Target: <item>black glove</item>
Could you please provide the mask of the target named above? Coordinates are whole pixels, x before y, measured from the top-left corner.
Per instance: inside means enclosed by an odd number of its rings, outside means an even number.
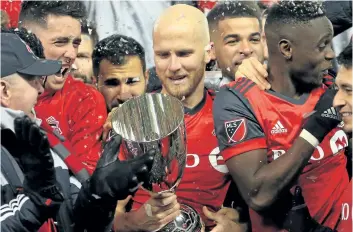
[[[316,228],[317,224],[312,218],[302,195],[302,191],[300,187],[298,185],[295,189],[295,191],[294,195],[292,199],[292,208],[289,212],[287,216],[284,224],[284,228],[290,232],[295,232],[310,231],[310,229],[315,228]]]
[[[46,134],[27,116],[16,118],[14,122],[14,127],[17,140],[17,146],[20,148],[16,154],[13,154],[19,161],[24,173],[24,180],[23,187],[24,191],[36,205],[48,207],[48,206],[58,207],[64,199],[57,185],[55,174],[54,163],[52,156],[51,156],[49,143]]]
[[[296,186],[294,195],[292,199],[292,208],[287,215],[286,220],[285,218],[284,228],[290,232],[304,232],[302,231],[309,232],[331,232],[335,231],[331,229],[326,227],[322,226],[313,219],[310,214],[307,206],[302,195],[302,189],[298,186]]]
[[[151,150],[146,154],[129,161],[121,161],[117,159],[121,141],[121,135],[114,135],[105,145],[103,153],[92,176],[88,181],[84,182],[77,198],[74,209],[75,231],[81,231],[85,230],[90,231],[104,231],[110,224],[113,218],[115,209],[118,201],[124,199],[129,195],[134,193],[137,189],[139,183],[150,180],[148,174],[152,167],[155,151]]]
[[[328,89],[320,98],[316,105],[314,109],[314,113],[309,117],[308,121],[304,124],[303,128],[316,138],[321,143],[325,136],[341,122],[341,118],[337,110],[333,106],[333,100],[335,95],[337,91],[332,89]]]
[[[118,200],[124,199],[129,195],[133,193],[137,190],[139,183],[147,181],[149,176],[148,174],[152,166],[155,153],[155,150],[151,150],[146,154],[129,161],[121,161],[117,158],[121,142],[121,135],[116,135],[105,145],[103,153],[92,176],[89,181],[90,193],[105,201],[110,201],[115,203]]]

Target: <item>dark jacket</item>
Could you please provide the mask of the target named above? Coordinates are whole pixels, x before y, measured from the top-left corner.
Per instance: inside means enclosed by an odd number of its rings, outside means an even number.
[[[65,163],[58,154],[51,150],[52,157],[53,157],[56,174],[56,179],[65,199],[56,215],[53,219],[57,231],[71,232],[92,231],[110,231],[113,214],[112,209],[106,210],[102,205],[84,190],[89,188],[81,188],[82,184],[73,176]],[[0,177],[1,187],[1,207],[0,211],[1,215],[1,231],[21,231],[25,232],[30,231],[37,231],[48,219],[48,209],[35,205],[28,196],[23,193],[22,186],[24,176],[19,162],[15,160],[16,155],[9,152],[9,150],[13,150],[7,144],[13,141],[6,141],[9,139],[14,139],[7,136],[2,136],[1,141],[1,173]],[[2,107],[1,110],[2,115],[1,126],[1,131],[3,135],[3,131],[13,131],[13,124],[15,118],[23,115],[23,112],[6,109]],[[88,179],[82,183],[85,187],[88,183]],[[5,145],[10,148],[6,149]]]
[[[334,36],[338,35],[339,34],[352,27],[352,1],[325,1],[323,4],[327,16],[333,25],[334,32]]]

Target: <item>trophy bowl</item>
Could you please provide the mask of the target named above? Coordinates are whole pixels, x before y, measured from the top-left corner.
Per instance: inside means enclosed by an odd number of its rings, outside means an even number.
[[[148,93],[127,101],[112,114],[112,126],[114,131],[122,136],[122,143],[119,158],[123,160],[130,160],[137,156],[144,155],[149,149],[155,149],[156,153],[151,170],[149,174],[149,182],[143,184],[143,189],[157,193],[168,191],[174,191],[181,179],[185,168],[186,160],[186,136],[184,120],[184,108],[182,104],[178,99],[168,95],[157,93]]]

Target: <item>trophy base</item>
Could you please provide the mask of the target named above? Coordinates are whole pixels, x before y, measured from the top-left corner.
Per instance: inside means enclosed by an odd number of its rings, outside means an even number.
[[[191,207],[187,205],[183,204],[181,204],[181,209],[180,207],[181,214],[173,221],[172,221],[162,228],[162,229],[158,230],[158,232],[200,232],[202,228],[202,225],[201,218],[197,212]]]

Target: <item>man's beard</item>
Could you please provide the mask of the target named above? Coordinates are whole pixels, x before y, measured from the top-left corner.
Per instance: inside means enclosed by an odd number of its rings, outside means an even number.
[[[76,72],[73,72],[73,74],[74,78],[78,78],[82,79],[84,83],[88,84],[92,84],[92,80],[90,77],[89,79],[87,75]]]
[[[185,78],[189,78],[186,88],[184,88],[184,85],[175,87],[173,85],[167,85],[162,83],[167,93],[172,96],[179,99],[180,100],[182,100],[189,97],[189,96],[193,94],[200,83],[205,74],[204,67],[201,67],[201,69],[197,70],[194,77],[190,78],[189,76]],[[173,89],[172,89],[173,87],[175,88]]]

